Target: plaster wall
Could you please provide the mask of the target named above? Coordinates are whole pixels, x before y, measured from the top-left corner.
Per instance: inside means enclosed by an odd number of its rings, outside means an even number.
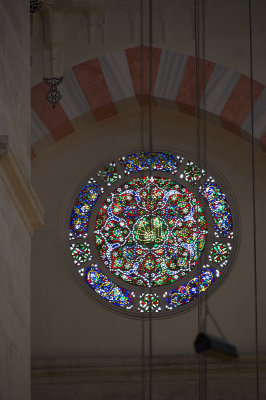
[[[85,177],[100,164],[104,161],[140,146],[140,113],[138,109],[133,110],[116,117],[87,128],[81,124],[78,132],[69,136],[45,152],[33,161],[33,184],[45,208],[46,225],[34,234],[32,252],[32,352],[33,358],[112,356],[139,356],[141,351],[141,322],[107,310],[87,296],[75,282],[69,269],[62,239],[62,224],[73,193]],[[220,128],[207,123],[205,138],[206,161],[227,184],[237,205],[240,229],[239,248],[231,273],[224,283],[208,299],[208,304],[227,338],[237,346],[239,353],[253,353],[255,349],[254,320],[253,251],[252,218],[251,163],[251,151],[250,144]],[[197,330],[197,308],[194,309],[171,318],[157,319],[153,323],[153,351],[155,355],[193,354],[193,344]],[[196,153],[195,121],[193,117],[186,116],[174,111],[157,108],[153,110],[153,139],[155,148],[172,149],[195,157]],[[264,284],[265,280],[264,257],[264,241],[266,225],[264,207],[266,196],[266,188],[264,184],[265,156],[261,150],[256,149],[257,254],[258,270],[258,286],[259,328],[260,351],[266,351],[265,296]],[[147,118],[145,117],[144,141],[147,146],[148,129]],[[218,334],[212,322],[208,321],[207,329],[211,333]]]

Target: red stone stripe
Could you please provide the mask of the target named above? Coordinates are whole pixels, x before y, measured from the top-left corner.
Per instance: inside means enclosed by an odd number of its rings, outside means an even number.
[[[266,131],[261,137],[259,140],[261,146],[264,152],[266,152]]]
[[[129,68],[136,97],[140,105],[147,105],[149,102],[149,94],[150,86],[149,88],[150,70],[150,50],[148,46],[143,46],[142,48],[138,47],[127,49],[126,52]],[[152,90],[153,92],[157,77],[160,60],[162,50],[157,48],[152,48]],[[153,100],[154,104],[156,104],[154,98]]]
[[[188,114],[195,115],[195,99],[196,95],[195,90],[195,57],[190,56],[187,63],[179,89],[176,101],[179,107],[180,111]],[[198,60],[199,76],[199,101],[200,101],[205,90],[207,84],[216,64],[210,61],[200,59]]]
[[[241,75],[220,115],[221,122],[223,127],[241,136],[241,126],[248,113],[249,113],[251,108],[250,89],[250,78],[246,76]],[[253,84],[254,92],[253,90],[254,101],[255,102],[263,91],[264,87],[263,85],[256,81],[255,80]]]
[[[104,75],[102,70],[98,59],[93,59],[78,65],[72,68],[75,74],[80,86],[96,120],[99,121],[117,115],[118,113],[113,103],[105,80]]]
[[[31,101],[32,107],[42,121],[49,130],[55,141],[58,141],[70,134],[74,133],[74,129],[71,123],[63,109],[61,105],[57,104],[54,109],[51,104],[46,100],[46,96],[48,92],[49,88],[43,81],[31,89]]]

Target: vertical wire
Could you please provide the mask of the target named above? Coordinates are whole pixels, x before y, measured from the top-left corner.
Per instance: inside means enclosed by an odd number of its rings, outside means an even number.
[[[140,0],[140,127],[141,151],[145,150],[144,149],[144,86],[143,67],[144,63],[143,50],[143,29],[144,25],[143,14],[143,0]],[[145,356],[145,318],[144,312],[141,321],[141,354],[142,366],[141,389],[141,394],[142,400],[145,400],[146,395],[145,384],[146,379]]]
[[[259,387],[259,351],[258,328],[258,309],[257,286],[257,256],[256,233],[256,209],[255,188],[255,160],[254,137],[254,113],[253,74],[253,31],[252,8],[252,0],[249,0],[249,33],[250,67],[250,90],[251,112],[251,117],[252,149],[252,201],[253,227],[253,250],[254,272],[254,293],[255,323],[255,331],[256,353],[256,396],[257,400],[259,400],[260,396]]]
[[[206,61],[206,50],[205,46],[206,42],[206,38],[205,34],[206,30],[206,15],[205,4],[206,4],[203,0],[201,3],[198,27],[199,37],[201,41],[198,46],[201,52],[201,58]],[[201,147],[200,152],[202,156],[200,159],[199,167],[201,171],[203,168],[206,172],[206,151],[207,147],[206,138],[206,119],[204,114],[201,123]],[[201,357],[201,395],[203,399],[206,399],[206,389],[207,385],[206,378],[206,371],[207,359],[203,354]],[[206,320],[203,316],[203,306],[201,301],[200,314],[201,322],[200,320],[201,327],[201,331],[206,332]],[[203,63],[201,69],[201,78],[205,86],[206,80],[206,74],[205,63]],[[206,109],[206,105],[205,96],[201,97],[202,107],[204,111]],[[206,204],[204,201],[203,208],[204,213],[206,216]],[[208,309],[208,298],[206,298],[206,313]],[[204,255],[201,265],[205,264],[206,260]],[[199,200],[200,202],[200,195],[198,191]]]
[[[200,168],[201,166],[201,144],[200,129],[199,122],[200,124],[199,105],[199,47],[200,43],[199,32],[199,11],[198,0],[194,0],[194,33],[195,41],[194,39],[195,62],[195,102],[196,140],[196,145],[197,161]],[[198,283],[198,294],[197,298],[198,302],[198,332],[200,332],[202,328],[201,323],[202,318],[201,313],[201,309],[200,286],[201,282],[200,271],[200,261],[198,261],[197,269]],[[203,356],[200,352],[199,354],[198,383],[198,396],[199,400],[202,399],[202,394],[203,390],[202,379],[203,365],[204,361]],[[199,252],[198,234],[199,230],[198,223],[198,204],[197,206],[196,220],[197,228],[197,256]],[[198,195],[198,202],[199,204],[199,193]]]
[[[149,174],[151,179],[152,161],[153,140],[152,135],[152,108],[153,104],[152,87],[152,77],[153,73],[152,54],[153,36],[152,13],[152,7],[153,5],[152,0],[149,0],[149,142],[150,164],[150,172]],[[152,301],[151,278],[151,268],[149,274],[150,275],[149,284],[150,284],[149,289],[149,299],[150,303],[149,312],[149,400],[152,400],[152,358],[153,350],[152,319]],[[152,199],[152,187],[150,183],[150,202]],[[151,206],[150,208],[150,215],[151,213]],[[150,226],[151,224],[151,217],[150,219]]]
[[[200,167],[201,163],[201,142],[199,120],[199,62],[198,64],[199,57],[199,22],[198,5],[198,1],[194,0],[194,8],[195,16],[194,18],[195,22],[194,26],[195,32],[195,113],[196,127],[195,125],[196,131],[196,152],[197,162]],[[200,302],[200,297],[198,291],[198,330],[202,329],[201,328],[201,323]],[[198,217],[197,219],[197,226],[198,224]],[[198,270],[199,268],[199,262],[198,264]],[[198,289],[201,287],[199,285]],[[197,213],[198,215],[198,208]],[[197,252],[198,254],[198,247]]]
[[[144,22],[143,15],[143,0],[140,0],[140,111],[141,115],[140,122],[141,142],[141,149],[143,152],[144,146],[144,95],[144,89],[143,68],[143,64],[144,66],[143,59],[144,61],[143,52],[143,36],[144,38],[143,31]]]

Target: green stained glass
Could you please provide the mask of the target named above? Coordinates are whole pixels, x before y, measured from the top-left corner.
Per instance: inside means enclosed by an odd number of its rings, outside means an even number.
[[[140,295],[138,311],[141,312],[157,312],[161,311],[161,309],[159,297],[157,294],[143,294],[141,295]]]
[[[230,243],[223,243],[215,242],[210,252],[210,256],[209,257],[210,261],[214,261],[222,266],[224,266],[227,262],[231,252],[232,247]]]
[[[205,175],[205,171],[204,170],[200,168],[192,162],[188,161],[185,168],[183,174],[180,175],[180,177],[185,179],[188,183],[193,184],[194,184],[198,181]]]
[[[121,177],[117,168],[114,162],[111,162],[109,165],[105,166],[102,170],[98,171],[97,175],[109,186],[121,178]]]
[[[78,266],[86,261],[91,259],[91,252],[88,244],[86,243],[81,243],[79,244],[71,244],[70,247],[71,253],[75,264]]]

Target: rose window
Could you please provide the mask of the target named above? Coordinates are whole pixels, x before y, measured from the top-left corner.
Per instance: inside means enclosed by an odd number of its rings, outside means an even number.
[[[159,316],[186,309],[196,303],[199,296],[203,296],[210,292],[224,279],[232,262],[234,253],[236,224],[229,201],[224,189],[209,172],[201,169],[193,161],[177,155],[159,152],[150,153],[144,152],[126,155],[109,163],[92,175],[79,190],[71,210],[68,238],[72,268],[82,285],[97,299],[117,310],[123,310],[132,315],[139,315],[152,311]]]

